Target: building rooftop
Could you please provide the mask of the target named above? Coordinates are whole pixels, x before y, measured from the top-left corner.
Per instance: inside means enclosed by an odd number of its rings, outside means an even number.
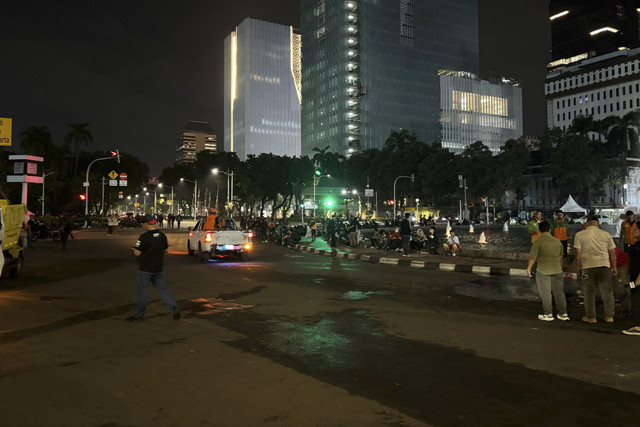
[[[214,133],[211,127],[208,122],[200,121],[188,121],[183,130],[186,131],[203,132],[210,133]]]

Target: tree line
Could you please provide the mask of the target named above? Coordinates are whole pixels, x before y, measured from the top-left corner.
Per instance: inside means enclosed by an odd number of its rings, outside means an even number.
[[[173,206],[178,212],[192,213],[194,201],[194,182],[198,181],[198,205],[239,212],[255,216],[267,211],[274,215],[293,211],[298,215],[303,200],[311,198],[315,171],[332,177],[322,181],[322,186],[357,189],[363,197],[366,184],[377,192],[380,207],[393,199],[393,184],[396,177],[414,175],[416,180],[398,180],[396,188],[396,204],[400,211],[418,199],[421,205],[456,212],[464,194],[459,175],[465,179],[467,201],[471,212],[480,213],[484,208],[482,202],[487,198],[500,209],[527,209],[525,202],[535,174],[548,173],[560,199],[572,193],[579,203],[592,207],[594,197],[611,194],[608,204],[615,206],[619,200],[630,162],[640,157],[637,128],[640,123],[640,112],[634,111],[622,117],[613,116],[598,120],[578,115],[566,131],[559,128],[548,129],[539,140],[533,141],[522,138],[506,141],[497,155],[479,140],[456,154],[436,143],[423,143],[410,131],[403,129],[391,132],[382,149],[367,149],[347,157],[324,148],[313,148],[313,156],[289,157],[264,153],[241,162],[235,153],[205,151],[198,153],[195,163],[165,167],[157,180],[149,182],[149,167],[131,154],[121,153],[121,165],[100,161],[91,168],[91,211],[106,212],[114,205],[128,211],[133,211],[133,201],[116,197],[121,188],[108,188],[104,207],[100,205],[100,179],[113,169],[127,172],[129,184],[124,195],[142,194],[142,188],[165,193],[160,199],[158,210],[168,212],[169,188],[173,188]],[[83,211],[83,204],[78,199],[87,166],[93,159],[105,156],[103,152],[86,150],[93,139],[86,123],[68,125],[68,131],[60,145],[54,144],[47,128],[31,125],[20,134],[20,144],[25,153],[44,156],[44,173],[55,172],[46,180],[49,211],[53,213]],[[227,182],[233,172],[234,203],[228,207]],[[6,163],[1,172],[6,175],[10,166],[7,162],[8,152],[3,151],[0,162]],[[30,193],[30,206],[39,206],[39,196],[36,191]],[[6,177],[2,177],[2,185],[6,190]],[[212,174],[214,167],[224,173]],[[157,183],[165,184],[159,190]]]

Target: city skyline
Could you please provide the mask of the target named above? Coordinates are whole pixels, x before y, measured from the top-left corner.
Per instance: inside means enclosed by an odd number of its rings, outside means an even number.
[[[212,2],[204,7],[197,2],[184,2],[179,6],[166,2],[143,3],[113,2],[108,5],[77,6],[76,2],[60,1],[54,5],[42,4],[36,10],[25,4],[10,4],[5,9],[6,23],[0,31],[7,45],[5,55],[7,66],[0,71],[0,77],[5,83],[0,117],[14,117],[13,150],[19,151],[19,134],[30,124],[50,127],[56,144],[61,144],[66,123],[88,122],[95,139],[89,150],[100,150],[117,147],[136,156],[148,163],[154,176],[174,161],[176,138],[185,122],[192,120],[209,121],[221,141],[223,130],[223,39],[246,17],[300,27],[299,1],[280,2],[276,10],[270,2],[240,1],[230,6],[225,2]],[[509,76],[524,82],[524,133],[538,135],[544,130],[545,112],[543,84],[546,64],[549,58],[548,2],[541,1],[535,5],[502,1],[492,1],[479,4],[480,76]]]

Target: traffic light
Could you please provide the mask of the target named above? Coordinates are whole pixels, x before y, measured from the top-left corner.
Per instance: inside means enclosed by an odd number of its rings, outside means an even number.
[[[321,171],[319,170],[315,170],[315,172],[314,172],[316,176],[320,176],[321,175]]]
[[[78,196],[80,200],[85,201],[86,201],[86,194],[84,193],[80,194],[78,195],[80,196]]]
[[[331,199],[327,199],[325,202],[325,203],[328,207],[332,207],[333,203],[333,200]]]
[[[109,153],[110,157],[114,157],[117,162],[120,163],[120,160],[119,149],[114,149],[116,150],[110,150]]]
[[[391,198],[388,202],[389,205],[394,205],[395,203],[396,202],[392,199]]]
[[[486,203],[486,199],[483,197],[480,198],[481,203],[484,203],[482,204]]]

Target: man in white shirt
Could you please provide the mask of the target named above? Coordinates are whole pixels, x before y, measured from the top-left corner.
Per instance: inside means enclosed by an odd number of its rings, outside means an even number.
[[[595,304],[595,287],[599,285],[604,307],[604,321],[611,324],[614,318],[615,306],[612,281],[612,276],[617,275],[615,244],[610,234],[599,228],[599,220],[594,216],[590,216],[584,226],[586,228],[575,235],[574,245],[579,275],[581,271],[584,280],[584,299],[585,315],[581,320],[588,323],[597,323]]]

